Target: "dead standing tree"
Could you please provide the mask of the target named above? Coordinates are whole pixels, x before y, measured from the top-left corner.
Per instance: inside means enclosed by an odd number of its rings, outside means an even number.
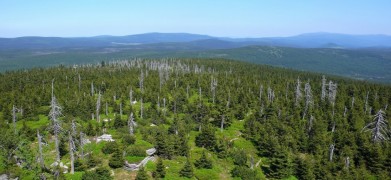
[[[59,119],[59,117],[63,114],[61,113],[62,109],[58,102],[57,101],[56,97],[54,95],[54,89],[53,82],[54,84],[54,80],[53,78],[52,85],[52,98],[50,108],[49,117],[51,121],[52,124],[51,129],[53,130],[55,141],[56,157],[56,161],[60,161],[59,141],[59,137],[58,137],[62,129],[61,127],[61,123]]]
[[[211,79],[211,85],[212,99],[213,104],[215,103],[216,89],[218,83],[217,79],[212,76]]]
[[[335,144],[331,144],[329,148],[329,161],[332,161],[333,159],[334,152],[335,148]]]
[[[70,159],[70,163],[71,167],[70,174],[74,174],[74,160],[75,162],[74,155],[74,151],[76,151],[76,147],[72,137],[71,133],[69,133],[69,147]]]
[[[295,93],[295,106],[298,106],[302,97],[301,87],[301,83],[299,78],[298,77],[297,82]]]
[[[80,153],[79,151],[80,155],[80,158],[83,159],[84,159],[84,146],[85,144],[84,133],[80,132]]]
[[[324,101],[326,96],[326,80],[325,76],[322,76],[322,80],[321,93],[321,100]]]
[[[386,120],[385,117],[385,112],[380,109],[376,114],[373,119],[374,121],[368,124],[364,127],[362,131],[366,131],[364,132],[370,131],[372,134],[372,141],[376,143],[379,142],[385,141],[389,139],[388,135],[389,135],[388,125]]]
[[[336,97],[337,91],[337,83],[333,83],[332,81],[329,81],[328,90],[329,90],[328,97],[329,100],[332,105],[333,111],[333,116],[334,114],[334,109]]]
[[[100,122],[100,114],[99,116],[101,105],[101,95],[100,90],[98,96],[98,97],[96,105],[96,116],[97,122]]]
[[[305,117],[308,110],[312,107],[313,103],[312,93],[310,84],[309,83],[308,81],[305,85],[305,90],[304,88],[305,96],[305,107],[302,119],[304,120],[304,116]]]
[[[134,135],[134,131],[136,126],[136,122],[134,121],[133,112],[132,112],[129,117],[128,121],[128,125],[129,133],[130,135]]]
[[[21,109],[16,108],[15,104],[14,106],[13,104],[12,113],[12,119],[13,123],[14,133],[17,134],[17,130],[16,125],[17,117],[16,113],[21,111],[19,110]]]
[[[141,72],[139,80],[139,84],[141,93],[145,92],[144,91],[144,73],[142,69],[141,68]]]
[[[37,130],[38,147],[38,154],[39,152],[38,158],[38,162],[39,162],[42,169],[44,169],[45,168],[43,156],[42,151],[42,137],[39,133],[39,130]]]

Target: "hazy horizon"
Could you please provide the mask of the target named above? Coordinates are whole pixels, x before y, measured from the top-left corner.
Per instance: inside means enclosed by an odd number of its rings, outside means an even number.
[[[224,36],[204,34],[191,33],[185,32],[147,32],[143,33],[131,34],[116,35],[106,34],[87,36],[40,36],[28,35],[24,36],[8,37],[4,37],[0,36],[0,38],[13,38],[34,37],[46,37],[51,38],[49,37],[58,38],[86,38],[104,36],[110,36],[114,37],[129,36],[137,35],[150,34],[184,34],[201,35],[219,38],[231,38],[235,39],[237,38],[239,39],[244,38],[242,39],[251,38],[281,38],[298,36],[302,35],[317,34],[335,34],[342,35],[363,36],[368,36],[366,35],[373,36],[391,36],[391,35],[385,34],[348,34],[344,33],[326,32],[303,32],[305,33],[296,34],[288,36],[246,36],[238,37],[228,36]]]
[[[1,14],[0,37],[42,36],[47,37],[87,37],[103,35],[122,36],[122,35],[141,34],[150,32],[173,33],[179,32],[224,37],[242,38],[251,37],[284,37],[297,35],[305,33],[324,32],[347,34],[376,34],[391,35],[391,25],[388,21],[391,14],[388,7],[391,7],[391,2],[386,0],[364,1],[351,0],[341,1],[336,0],[324,1],[296,1],[292,2],[284,1],[227,1],[217,0],[212,2],[203,0],[199,1],[181,1],[177,0],[165,1],[148,0],[144,1],[105,1],[101,0],[69,1],[56,2],[47,0],[35,1],[17,0],[13,1],[0,1]]]

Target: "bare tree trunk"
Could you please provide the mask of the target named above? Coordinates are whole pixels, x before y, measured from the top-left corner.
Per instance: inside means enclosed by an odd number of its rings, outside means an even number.
[[[100,122],[100,116],[99,113],[100,115],[101,101],[101,95],[100,90],[98,96],[98,97],[96,105],[96,116],[97,122]]]
[[[55,142],[56,156],[56,161],[59,162],[60,162],[60,157],[59,144],[58,133],[55,132],[54,137],[55,135]]]
[[[259,92],[259,100],[261,104],[262,102],[262,95],[263,89],[263,85],[260,85]]]
[[[351,158],[347,157],[345,159],[345,168],[349,170],[350,164],[350,159]]]
[[[300,102],[299,102],[302,96],[301,89],[301,85],[300,85],[301,83],[299,77],[297,80],[297,84],[295,93],[296,95],[295,102],[295,106],[298,106]]]
[[[105,115],[108,116],[108,104],[106,100],[105,107]]]
[[[12,111],[12,115],[13,119],[12,117],[13,123],[14,133],[17,134],[16,121],[16,115],[17,107],[16,109],[15,105],[13,105]]]
[[[352,97],[351,108],[352,110],[354,107],[355,99],[356,98]]]
[[[326,80],[325,76],[322,76],[322,82],[321,95],[321,99],[323,102],[326,96]]]
[[[225,115],[222,115],[221,125],[220,128],[221,132],[223,132],[225,120]]]
[[[69,147],[70,159],[71,167],[70,174],[74,174],[74,143],[71,135],[69,132]]]
[[[57,154],[56,155],[56,161],[60,161],[59,142],[58,136],[61,130],[61,125],[58,119],[58,117],[62,115],[61,110],[61,108],[56,99],[54,95],[54,78],[52,81],[52,98],[50,107],[51,109],[49,113],[50,120],[52,121],[52,128],[54,133],[55,141],[55,146]]]
[[[42,169],[46,168],[45,167],[42,153],[42,137],[39,133],[39,130],[37,130],[38,145],[39,155],[39,160],[38,160]]]
[[[140,106],[140,118],[143,118],[143,98],[141,98],[140,103],[141,103]]]
[[[78,76],[78,89],[80,93],[81,85],[81,78],[79,73]]]
[[[186,90],[187,100],[189,97],[189,88],[190,88],[188,84]]]
[[[122,107],[122,102],[120,102],[120,116],[121,118],[123,114]]]
[[[130,89],[129,96],[130,104],[132,104],[133,98],[133,91],[131,86]]]
[[[80,158],[83,159],[84,159],[84,135],[81,131],[80,133]]]
[[[329,149],[330,153],[329,156],[329,160],[332,161],[334,152],[335,146],[334,144],[331,144]]]
[[[250,168],[253,169],[254,167],[254,158],[251,154],[250,156]]]
[[[134,130],[135,124],[133,114],[133,112],[132,112],[129,117],[128,122],[128,127],[130,135],[134,135]]]
[[[94,86],[92,81],[91,83],[91,96],[95,95],[94,94]]]
[[[163,98],[163,116],[166,116],[166,98]]]
[[[158,109],[160,109],[160,96],[158,94],[157,105]]]
[[[368,91],[366,96],[365,103],[365,110],[364,114],[366,114],[368,109],[368,101],[369,91]]]
[[[228,97],[226,107],[229,108],[231,99],[230,94],[230,90],[228,90]]]
[[[199,105],[201,105],[202,97],[202,90],[200,86],[199,88]]]
[[[304,116],[305,117],[308,110],[312,105],[313,103],[312,94],[311,87],[308,81],[305,85],[305,90],[304,88],[305,94],[305,107],[302,119],[304,120]]]

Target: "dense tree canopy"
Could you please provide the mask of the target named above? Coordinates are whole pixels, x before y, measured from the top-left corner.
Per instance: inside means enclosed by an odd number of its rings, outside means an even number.
[[[83,179],[87,179],[88,174],[94,177],[108,176],[105,168],[118,168],[123,166],[125,160],[134,163],[145,157],[145,149],[156,147],[156,154],[167,162],[178,161],[180,172],[167,169],[165,178],[173,174],[189,177],[202,177],[203,168],[243,178],[283,178],[294,176],[300,179],[355,179],[363,177],[383,179],[389,179],[391,170],[390,118],[391,86],[303,72],[301,72],[218,59],[193,59],[187,60],[161,59],[159,60],[138,60],[107,62],[105,64],[68,67],[61,66],[53,68],[6,72],[0,76],[0,173],[6,173],[24,177],[37,176],[33,171],[49,177],[53,176],[49,168],[54,161],[54,133],[49,118],[54,96],[60,108],[62,116],[55,117],[61,122],[61,128],[58,132],[61,161],[68,162],[71,155],[69,152],[68,133],[75,129],[78,133],[72,135],[75,144],[76,166],[76,171],[84,172]],[[84,145],[85,139],[94,140],[95,136],[112,133],[116,143],[105,142],[101,145]],[[40,169],[35,159],[40,153],[44,154],[46,169]],[[37,130],[42,134],[44,147],[42,152],[38,150],[36,134]],[[103,169],[85,172],[86,167],[91,168],[96,166]],[[218,169],[223,163],[229,170]],[[145,171],[155,171],[147,166]],[[159,173],[163,172],[161,163]],[[86,156],[80,156],[84,150]],[[71,125],[74,119],[76,125]]]

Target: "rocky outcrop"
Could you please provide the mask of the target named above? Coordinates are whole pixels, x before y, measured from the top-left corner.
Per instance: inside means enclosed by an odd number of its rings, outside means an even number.
[[[156,149],[154,148],[153,148],[146,150],[146,152],[147,156],[139,163],[138,164],[132,163],[132,164],[127,161],[125,161],[125,167],[123,167],[127,170],[132,171],[137,170],[141,167],[143,167],[150,161],[155,159],[154,154],[156,151]]]

